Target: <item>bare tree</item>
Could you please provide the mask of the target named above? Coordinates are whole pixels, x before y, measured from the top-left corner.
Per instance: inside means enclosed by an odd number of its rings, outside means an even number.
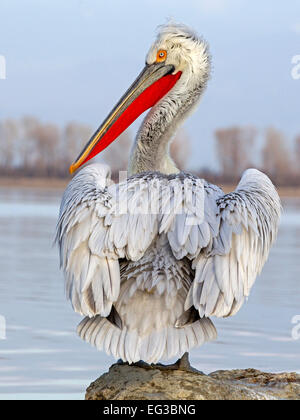
[[[37,118],[26,116],[21,120],[20,125],[20,137],[18,140],[17,146],[18,162],[19,172],[23,174],[30,175],[34,175],[35,169],[35,163],[37,158],[38,158],[37,154],[35,138],[35,134],[40,124]]]
[[[88,141],[92,134],[92,130],[89,126],[82,124],[74,122],[70,122],[65,127],[61,141],[59,164],[61,174],[67,173],[67,169],[75,159],[80,152]]]
[[[13,119],[7,119],[0,123],[0,167],[2,173],[8,173],[13,170],[14,162],[14,158],[16,145],[16,141],[18,136],[18,125]]]
[[[59,142],[59,130],[55,125],[51,124],[45,124],[37,127],[34,133],[34,138],[36,146],[36,157],[35,164],[36,172],[40,175],[53,175],[55,171],[54,171],[56,159],[58,155],[57,150]]]
[[[252,166],[253,155],[253,151],[256,135],[256,129],[252,127],[233,127],[225,129],[220,129],[215,132],[217,143],[217,152],[223,176],[228,180],[234,178],[234,179],[240,176],[242,172],[250,166]]]
[[[111,167],[112,172],[116,177],[119,171],[123,171],[127,170],[128,163],[132,142],[130,131],[127,130],[121,134],[116,140],[116,141],[111,144],[107,147],[103,153],[103,158],[106,163]]]
[[[269,128],[266,133],[265,145],[262,152],[263,158],[263,170],[277,183],[283,183],[284,181],[292,176],[292,169],[291,160],[289,152],[285,138],[282,133],[273,128]]]
[[[53,124],[43,123],[35,118],[26,116],[19,121],[8,119],[0,121],[0,173],[6,175],[19,174],[29,176],[66,177],[68,173],[68,168],[91,137],[92,131],[89,126],[74,122],[69,123],[62,130]],[[216,131],[216,144],[222,174],[215,173],[208,168],[202,171],[202,175],[208,176],[213,182],[230,182],[238,178],[246,167],[252,166],[256,134],[256,130],[252,127],[232,127]],[[262,150],[262,169],[277,183],[289,185],[299,185],[300,179],[300,135],[296,138],[292,157],[284,135],[273,128],[269,128],[266,133],[264,146]],[[112,170],[114,178],[117,179],[118,171],[126,170],[128,163],[132,142],[130,132],[127,130],[97,158],[108,163]],[[170,153],[179,169],[185,170],[190,153],[190,139],[186,132],[180,129],[170,146]]]
[[[174,139],[171,144],[170,149],[170,154],[175,163],[180,170],[182,170],[186,169],[186,167],[190,154],[191,147],[190,146],[190,139],[186,131],[182,128],[176,134]]]
[[[296,137],[295,142],[295,161],[294,159],[295,165],[295,171],[297,175],[300,175],[300,135]]]

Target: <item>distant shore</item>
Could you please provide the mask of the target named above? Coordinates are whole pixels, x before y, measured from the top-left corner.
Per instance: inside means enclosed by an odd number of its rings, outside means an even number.
[[[28,189],[32,188],[41,189],[64,190],[66,187],[70,179],[50,178],[44,178],[34,177],[30,178],[24,177],[0,177],[0,188],[21,188]],[[292,197],[300,198],[300,187],[295,187],[283,186],[278,188],[279,195],[284,198],[294,198]],[[226,193],[234,190],[237,187],[234,185],[224,184],[220,183],[219,185]]]
[[[8,187],[17,188],[25,188],[50,189],[54,189],[61,190],[65,189],[67,185],[70,180],[68,179],[53,178],[49,178],[31,177],[33,178],[25,177],[0,177],[0,188],[10,188]]]

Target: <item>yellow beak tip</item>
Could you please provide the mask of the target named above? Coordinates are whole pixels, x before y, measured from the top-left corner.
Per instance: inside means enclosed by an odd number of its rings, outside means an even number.
[[[77,169],[75,164],[72,164],[69,168],[70,175],[71,174],[73,174],[76,170]]]

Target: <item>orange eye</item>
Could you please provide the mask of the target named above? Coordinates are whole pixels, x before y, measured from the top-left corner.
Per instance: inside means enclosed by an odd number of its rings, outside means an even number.
[[[158,62],[162,62],[166,60],[167,56],[167,52],[164,50],[159,50],[157,53],[156,61]]]

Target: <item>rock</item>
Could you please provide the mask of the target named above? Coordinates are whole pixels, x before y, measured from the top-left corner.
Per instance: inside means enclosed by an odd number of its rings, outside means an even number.
[[[254,369],[223,371],[217,371],[207,375],[200,373],[193,373],[180,370],[161,370],[155,367],[151,368],[143,368],[134,366],[113,364],[108,371],[94,381],[87,389],[85,399],[90,400],[255,400],[300,399],[300,375],[293,373],[285,373],[275,374],[262,372]]]

